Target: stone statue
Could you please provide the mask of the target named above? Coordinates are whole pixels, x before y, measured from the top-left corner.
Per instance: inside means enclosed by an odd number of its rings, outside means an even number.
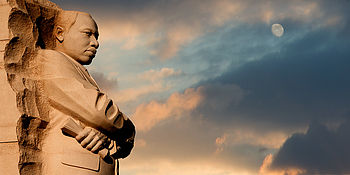
[[[21,116],[18,120],[16,129],[19,148],[19,159],[18,168],[21,175],[33,174],[54,175],[75,174],[108,175],[115,174],[115,159],[128,157],[133,147],[135,132],[135,128],[132,122],[123,114],[112,100],[100,90],[97,84],[83,65],[87,65],[91,63],[99,46],[98,39],[98,28],[92,17],[87,13],[72,11],[64,11],[51,2],[44,0],[9,0],[12,10],[9,14],[8,24],[11,36],[6,48],[4,58],[4,64],[9,84],[16,93],[17,107]]]

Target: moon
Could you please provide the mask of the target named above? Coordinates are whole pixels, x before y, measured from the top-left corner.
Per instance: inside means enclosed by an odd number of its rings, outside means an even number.
[[[276,37],[280,37],[283,36],[284,32],[284,29],[282,25],[280,24],[273,24],[271,28],[271,30],[274,36],[275,35]]]

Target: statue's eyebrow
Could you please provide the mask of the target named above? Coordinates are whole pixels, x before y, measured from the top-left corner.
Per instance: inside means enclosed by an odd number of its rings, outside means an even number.
[[[97,38],[99,36],[99,32],[97,30],[95,31],[92,29],[88,27],[81,29],[81,31],[88,31],[95,34]]]
[[[94,30],[90,28],[86,27],[87,28],[82,28],[81,31],[85,31],[86,30],[90,31],[94,33]]]

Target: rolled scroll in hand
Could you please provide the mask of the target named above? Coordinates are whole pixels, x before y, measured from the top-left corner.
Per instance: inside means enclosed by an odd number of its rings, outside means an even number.
[[[61,129],[63,132],[63,133],[72,137],[76,137],[84,128],[76,123],[74,120],[70,119],[69,118]],[[107,148],[102,148],[98,153],[101,157],[103,159],[112,159]]]

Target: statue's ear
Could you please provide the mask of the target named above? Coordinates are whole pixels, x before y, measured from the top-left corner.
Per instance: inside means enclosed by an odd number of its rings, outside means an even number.
[[[59,26],[57,26],[55,32],[55,37],[61,44],[63,42],[64,38],[63,33],[64,35],[64,31],[63,27]]]

